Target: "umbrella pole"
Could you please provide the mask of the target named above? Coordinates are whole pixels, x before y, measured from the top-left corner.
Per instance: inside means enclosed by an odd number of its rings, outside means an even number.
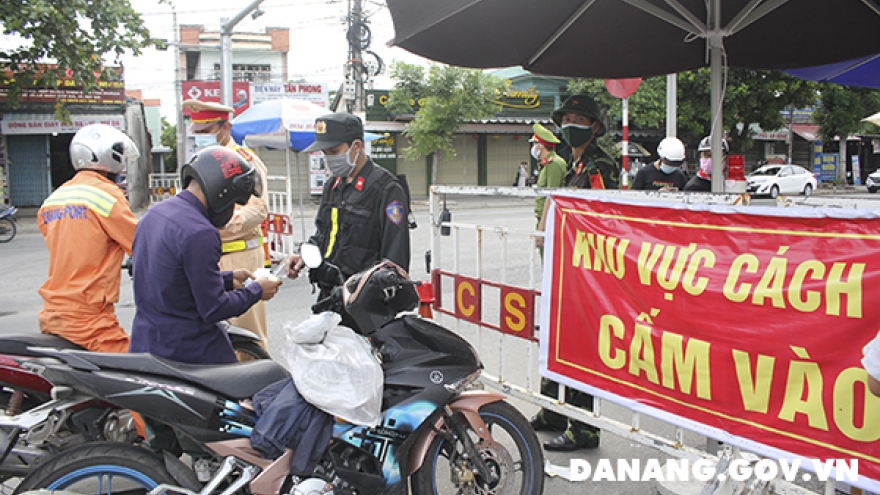
[[[711,80],[711,88],[710,92],[711,104],[711,145],[712,165],[711,192],[716,193],[724,192],[723,160],[721,149],[722,134],[723,130],[722,105],[722,80],[721,47],[713,47],[710,54],[711,60],[710,64]]]
[[[303,187],[302,182],[300,178],[300,167],[299,158],[300,152],[296,152],[296,157],[297,181],[298,183],[299,201],[301,225],[301,243],[305,243],[305,225],[303,203]]]
[[[713,0],[710,12],[710,33],[707,39],[710,52],[710,79],[711,83],[710,96],[710,110],[711,116],[710,123],[712,167],[711,192],[716,193],[724,192],[724,179],[721,147],[723,127],[722,61],[723,37],[720,32],[721,24],[721,0]]]
[[[289,217],[292,213],[292,202],[291,195],[292,197],[291,182],[291,166],[289,152],[289,146],[286,150],[286,213]]]

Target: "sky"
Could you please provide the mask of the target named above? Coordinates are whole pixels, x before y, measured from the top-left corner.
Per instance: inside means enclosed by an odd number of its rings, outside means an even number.
[[[290,29],[290,50],[288,54],[288,78],[295,80],[302,78],[310,82],[327,82],[329,90],[336,90],[344,79],[343,67],[347,59],[346,18],[349,0],[264,0],[260,7],[266,13],[254,20],[248,15],[234,27],[234,32],[263,32],[265,27],[286,27]],[[161,5],[157,0],[130,0],[133,8],[141,14],[153,37],[174,41],[173,13],[176,9],[178,24],[204,25],[207,31],[219,31],[222,18],[231,18],[249,5],[252,0],[172,0]],[[139,58],[129,54],[122,57],[127,89],[141,89],[146,99],[159,98],[162,102],[161,114],[171,123],[175,122],[174,65],[174,49],[162,52],[149,48]],[[392,61],[399,60],[409,63],[426,63],[425,60],[399,48],[389,48],[386,43],[394,37],[393,23],[384,2],[369,0],[362,0],[364,14],[368,17],[372,36],[371,49],[382,58],[386,66],[386,72],[375,79],[375,88],[390,88],[393,83],[387,76],[388,68]]]

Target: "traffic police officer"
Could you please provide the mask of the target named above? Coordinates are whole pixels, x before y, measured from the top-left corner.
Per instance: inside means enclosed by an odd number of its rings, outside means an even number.
[[[322,249],[325,259],[337,266],[346,278],[372,266],[382,259],[388,259],[408,271],[410,259],[410,237],[407,219],[409,205],[405,191],[394,175],[374,163],[366,154],[362,121],[356,116],[344,113],[334,113],[315,119],[316,141],[304,151],[322,151],[326,167],[332,176],[325,184],[315,223],[317,232],[308,240]],[[286,260],[288,277],[296,278],[304,265],[299,255],[293,255]]]
[[[219,229],[222,245],[222,256],[219,264],[221,271],[230,271],[238,269],[256,270],[265,266],[267,260],[261,226],[268,216],[268,206],[264,197],[251,196],[246,205],[237,205],[230,221],[223,227]],[[214,141],[206,144],[220,144],[237,152],[260,174],[261,190],[267,191],[267,169],[253,151],[240,146],[231,138],[229,118],[234,109],[215,102],[206,102],[190,99],[182,104],[191,111],[191,131],[198,136],[214,135]],[[230,323],[258,334],[262,339],[265,348],[267,344],[267,329],[265,303],[260,301],[239,317],[229,319]]]
[[[533,143],[530,154],[538,161],[540,171],[538,177],[537,188],[558,188],[564,185],[567,169],[564,159],[556,153],[556,145],[560,144],[560,140],[550,131],[540,124],[536,122],[533,126],[534,135],[529,141]],[[543,232],[544,228],[544,216],[546,212],[546,196],[536,196],[534,213],[537,220],[537,230]],[[540,246],[541,251],[543,256],[543,246]]]

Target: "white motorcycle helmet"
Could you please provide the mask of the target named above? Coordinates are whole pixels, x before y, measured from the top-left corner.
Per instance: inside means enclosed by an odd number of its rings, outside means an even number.
[[[697,150],[701,152],[704,151],[711,151],[711,136],[705,136],[701,141]],[[722,150],[724,154],[729,154],[729,147],[727,142],[724,138],[721,141]]]
[[[113,174],[117,174],[126,170],[128,165],[136,160],[140,154],[135,144],[126,134],[115,128],[102,124],[93,124],[81,128],[72,139],[69,149],[71,161],[75,170],[96,170]]]
[[[658,144],[657,152],[660,158],[670,165],[675,166],[680,166],[683,162],[685,158],[685,148],[683,143],[677,137],[666,137]]]

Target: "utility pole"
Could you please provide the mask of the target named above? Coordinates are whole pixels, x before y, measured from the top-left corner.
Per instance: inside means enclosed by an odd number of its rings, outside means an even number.
[[[223,105],[232,107],[232,54],[231,39],[232,31],[237,24],[241,21],[243,17],[256,9],[261,4],[263,0],[254,0],[246,7],[232,18],[222,22],[220,30],[221,44],[221,101]]]
[[[185,146],[184,119],[182,113],[182,78],[180,58],[181,58],[180,41],[180,34],[179,27],[177,22],[176,7],[172,4],[173,23],[175,46],[174,54],[175,60],[175,94],[176,118],[177,122],[176,127],[176,140],[177,144],[176,148],[177,166],[178,172],[185,162]],[[164,166],[162,172],[165,173]]]
[[[370,44],[370,32],[363,18],[361,0],[348,0],[348,22],[347,37],[349,44],[348,60],[346,64],[345,80],[343,88],[343,96],[346,103],[346,108],[349,113],[363,112],[364,90],[364,78],[365,74],[362,50]]]

